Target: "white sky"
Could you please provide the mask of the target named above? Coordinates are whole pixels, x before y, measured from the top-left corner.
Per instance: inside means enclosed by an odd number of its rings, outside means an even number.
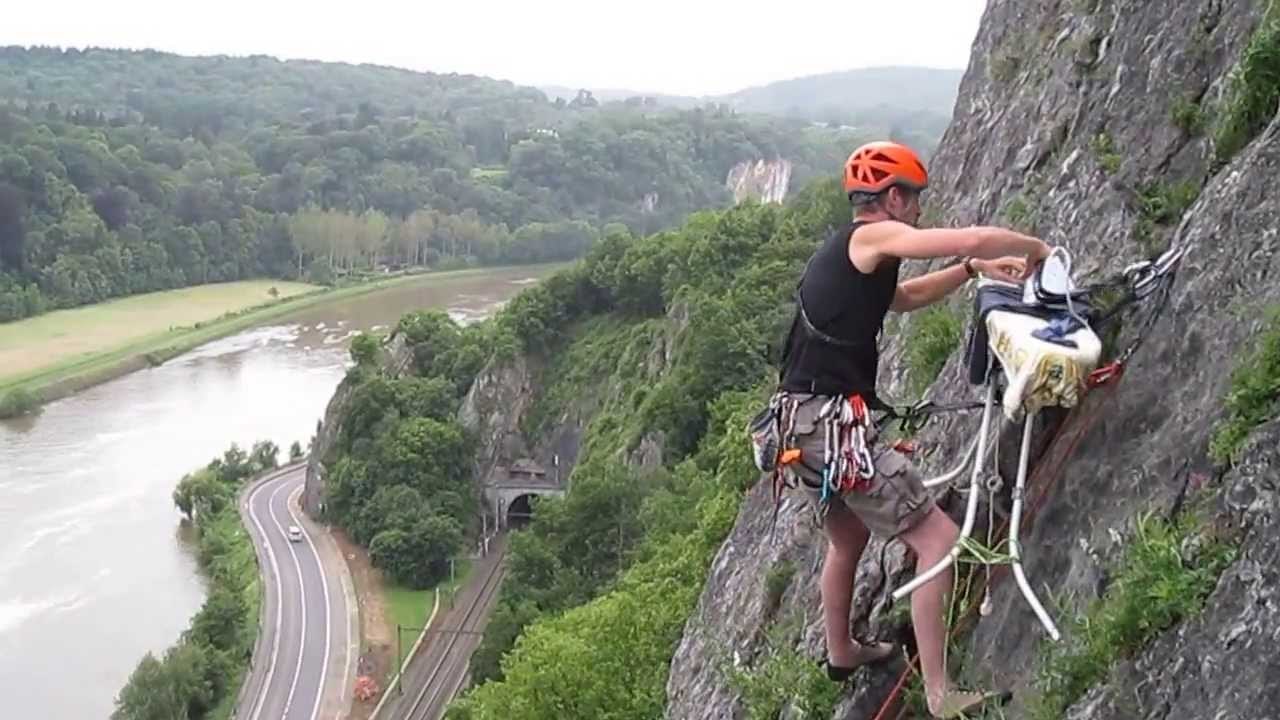
[[[757,4],[749,0],[526,0],[520,3],[509,0],[348,0],[332,3],[321,0],[113,0],[13,0],[0,20],[0,45],[94,46],[159,49],[183,54],[274,55],[278,57],[376,63],[429,71],[480,74],[528,85],[547,84],[697,95],[716,94],[802,75],[879,65],[912,65],[964,68],[986,0],[779,0]]]

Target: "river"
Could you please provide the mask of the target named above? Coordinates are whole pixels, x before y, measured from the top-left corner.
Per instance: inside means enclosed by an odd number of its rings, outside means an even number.
[[[555,268],[504,269],[470,277],[423,279],[360,297],[299,311],[296,315],[197,348],[161,366],[138,371],[47,405],[38,416],[0,422],[0,687],[4,687],[3,717],[65,719],[108,718],[115,696],[146,651],[159,654],[177,640],[206,594],[187,528],[170,497],[178,480],[236,443],[247,449],[255,440],[270,439],[280,446],[283,463],[294,440],[306,447],[328,401],[349,365],[348,340],[355,331],[388,328],[405,312],[420,308],[443,308],[461,323],[487,316],[509,298]]]

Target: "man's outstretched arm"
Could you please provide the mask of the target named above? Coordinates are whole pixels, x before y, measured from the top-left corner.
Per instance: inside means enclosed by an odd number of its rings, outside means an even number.
[[[963,285],[971,276],[962,262],[903,282],[898,285],[890,310],[897,312],[909,312],[935,303]],[[1016,257],[1006,257],[994,260],[970,259],[970,265],[976,274],[1006,282],[1019,282],[1025,271],[1025,261]]]
[[[1034,265],[1048,256],[1050,248],[1040,239],[1000,227],[984,226],[964,228],[918,229],[902,223],[888,221],[868,225],[859,231],[859,240],[856,247],[851,246],[851,258],[859,268],[865,266],[853,253],[863,254],[867,266],[874,267],[882,257],[889,256],[912,259],[927,259],[962,256],[989,259],[1015,255],[1026,257]]]

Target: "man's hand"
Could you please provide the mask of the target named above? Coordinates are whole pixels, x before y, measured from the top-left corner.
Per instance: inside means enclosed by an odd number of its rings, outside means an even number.
[[[1039,240],[1039,247],[1032,253],[1028,255],[1022,274],[1023,279],[1031,276],[1039,265],[1050,255],[1052,248],[1047,244]]]
[[[1028,263],[1024,258],[1009,256],[991,260],[975,259],[971,261],[971,265],[979,274],[993,280],[1015,284],[1020,284],[1027,275]]]

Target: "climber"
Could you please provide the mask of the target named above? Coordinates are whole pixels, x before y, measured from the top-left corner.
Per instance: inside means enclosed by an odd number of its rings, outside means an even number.
[[[903,454],[890,448],[875,448],[875,427],[865,419],[867,410],[887,409],[875,392],[879,339],[887,311],[906,312],[932,305],[979,275],[1017,284],[1049,253],[1048,245],[1036,238],[993,226],[919,230],[920,194],[928,185],[928,173],[913,150],[894,142],[872,142],[853,151],[844,168],[844,188],[854,208],[854,220],[831,235],[812,255],[798,286],[796,311],[786,342],[775,402],[781,419],[784,472],[790,483],[803,484],[816,505],[828,542],[820,586],[827,640],[826,672],[833,681],[844,681],[860,665],[886,659],[894,649],[889,643],[859,644],[850,636],[849,619],[854,576],[870,532],[904,541],[915,553],[919,569],[929,568],[948,552],[959,534],[956,524],[935,505],[921,478]],[[979,706],[994,695],[957,690],[946,676],[944,665],[944,594],[952,585],[950,569],[912,594],[912,616],[930,713],[937,717],[955,717]],[[898,274],[903,259],[964,258],[944,268],[900,283]]]

